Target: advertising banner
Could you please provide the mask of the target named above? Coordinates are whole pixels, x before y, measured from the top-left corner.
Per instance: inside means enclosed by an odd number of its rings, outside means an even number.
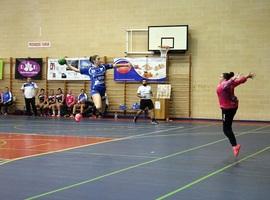
[[[15,79],[25,79],[29,77],[36,80],[41,80],[42,78],[42,58],[16,58],[15,73]]]
[[[66,69],[67,66],[65,65],[60,65],[57,58],[50,58],[52,59],[48,59],[48,68],[47,79],[50,80],[89,80],[89,76],[83,75],[79,73],[69,70]],[[66,59],[68,63],[72,63],[72,65],[77,67],[78,68],[84,67],[90,65],[89,60],[88,58],[68,58]]]
[[[121,66],[114,69],[114,80],[117,81],[137,82],[142,80],[145,79],[150,82],[162,82],[166,81],[166,58],[159,58],[161,57],[154,58],[143,57],[139,58],[118,58],[114,59],[114,63],[119,64],[125,64],[130,63],[130,66],[123,65],[121,68]]]

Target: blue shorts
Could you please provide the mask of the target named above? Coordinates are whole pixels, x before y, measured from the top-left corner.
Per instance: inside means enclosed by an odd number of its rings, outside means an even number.
[[[105,86],[96,86],[93,88],[91,88],[91,96],[95,94],[100,94],[101,97],[105,96],[106,88]]]

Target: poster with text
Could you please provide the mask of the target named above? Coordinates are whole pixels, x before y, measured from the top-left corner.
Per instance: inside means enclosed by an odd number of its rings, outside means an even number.
[[[114,71],[114,80],[117,81],[137,82],[142,80],[145,79],[150,82],[162,82],[166,81],[166,58],[162,58],[158,57],[154,58],[142,57],[138,58],[118,58],[114,59],[114,63],[119,65],[121,66],[116,67]],[[123,66],[120,65],[123,64]],[[129,63],[130,65],[127,64]]]
[[[171,95],[171,85],[169,84],[158,84],[157,87],[157,99],[170,99]]]
[[[15,73],[15,79],[25,79],[29,77],[35,80],[41,80],[42,78],[42,58],[16,58]]]
[[[48,59],[48,68],[47,79],[50,80],[89,80],[89,76],[80,74],[80,73],[69,70],[66,69],[67,65],[60,65],[57,58],[52,58]],[[86,67],[90,65],[89,60],[86,58],[69,58],[67,59],[66,59],[68,63],[73,64],[71,65],[78,68],[85,67]]]

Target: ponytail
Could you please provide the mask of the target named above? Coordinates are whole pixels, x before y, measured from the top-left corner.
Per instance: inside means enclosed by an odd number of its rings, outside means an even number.
[[[94,55],[89,57],[89,61],[93,64],[94,64],[94,62],[98,56],[99,55]]]
[[[230,79],[234,76],[234,72],[231,72],[227,73],[223,73],[223,77],[225,80],[229,80]]]

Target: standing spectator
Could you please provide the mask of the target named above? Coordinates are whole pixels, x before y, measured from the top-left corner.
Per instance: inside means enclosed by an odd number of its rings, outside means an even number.
[[[30,77],[28,77],[27,80],[27,82],[22,85],[21,89],[24,95],[25,101],[26,110],[26,114],[30,116],[32,115],[31,108],[32,106],[32,111],[33,111],[35,116],[37,116],[37,111],[35,101],[35,96],[37,95],[38,87],[36,83],[32,81]]]
[[[154,107],[153,103],[151,99],[151,98],[153,95],[152,91],[151,86],[148,85],[146,80],[143,80],[142,83],[141,87],[140,85],[137,91],[137,97],[141,98],[140,99],[140,109],[136,114],[133,121],[136,123],[139,116],[142,112],[147,110],[148,108],[150,115],[152,125],[153,124],[158,124],[158,123],[155,118]]]
[[[4,108],[4,115],[7,115],[8,113],[8,108],[11,104],[12,106],[13,100],[13,96],[8,87],[5,87],[5,89],[1,96],[2,96],[2,104]]]

